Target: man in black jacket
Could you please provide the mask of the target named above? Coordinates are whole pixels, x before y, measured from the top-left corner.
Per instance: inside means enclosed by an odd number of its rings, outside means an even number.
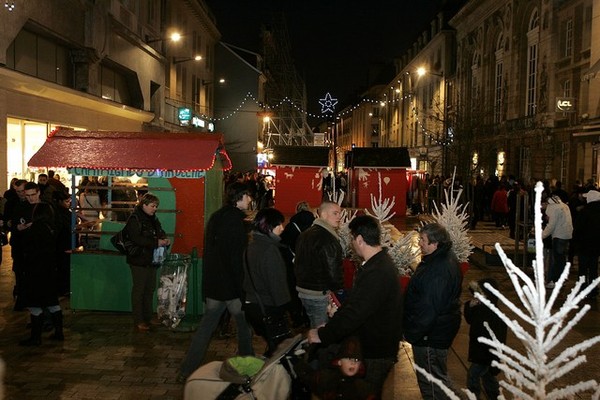
[[[366,370],[365,379],[377,393],[381,393],[384,382],[397,357],[402,327],[402,299],[397,270],[392,259],[382,247],[380,243],[381,232],[379,223],[374,217],[364,215],[355,218],[349,223],[354,251],[365,261],[357,271],[353,288],[349,297],[324,327],[309,330],[308,343],[320,343],[327,345],[338,343],[348,336],[357,335],[361,342]]]
[[[404,312],[404,337],[412,345],[415,364],[443,382],[447,387],[452,389],[453,385],[447,373],[447,357],[448,351],[459,329],[461,321],[460,300],[462,277],[457,259],[451,248],[452,244],[449,234],[444,227],[437,223],[432,223],[420,228],[420,244],[422,259],[410,280],[407,289]],[[447,399],[442,390],[418,372],[417,377],[420,390],[424,399]]]
[[[343,289],[343,271],[342,264],[343,252],[337,232],[341,217],[341,209],[338,204],[330,201],[324,201],[317,210],[318,217],[310,228],[301,233],[296,244],[295,271],[298,295],[310,320],[311,327],[316,328],[327,322],[327,307],[329,303],[329,292]]]
[[[190,347],[181,367],[180,373],[177,380],[182,383],[201,365],[213,333],[217,327],[221,316],[226,308],[234,318],[236,322],[238,338],[238,355],[253,355],[252,340],[252,333],[246,321],[241,304],[243,276],[243,255],[248,243],[248,230],[244,221],[246,216],[245,212],[252,201],[247,186],[236,181],[226,188],[227,204],[213,214],[206,225],[203,264],[203,294],[205,298],[205,313],[193,338]]]

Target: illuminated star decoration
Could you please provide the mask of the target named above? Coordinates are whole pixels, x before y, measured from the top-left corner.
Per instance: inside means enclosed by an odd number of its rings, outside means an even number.
[[[330,93],[326,93],[325,98],[319,99],[319,103],[321,106],[321,110],[322,114],[329,113],[334,113],[334,109],[338,102],[338,100],[333,98],[332,97]]]

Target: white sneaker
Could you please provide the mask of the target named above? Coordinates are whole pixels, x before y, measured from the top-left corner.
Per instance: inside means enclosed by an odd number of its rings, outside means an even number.
[[[546,284],[546,288],[549,289],[553,289],[555,287],[555,283],[552,281],[550,281]]]

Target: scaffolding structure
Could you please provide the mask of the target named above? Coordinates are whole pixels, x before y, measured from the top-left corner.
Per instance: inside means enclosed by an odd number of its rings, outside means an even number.
[[[263,123],[262,140],[266,148],[271,148],[278,145],[283,146],[305,146],[313,144],[313,132],[307,122],[306,106],[307,102],[305,84],[296,71],[291,53],[291,46],[284,14],[279,17],[274,17],[271,26],[262,26],[262,43],[264,62],[264,72],[266,76],[264,115]]]

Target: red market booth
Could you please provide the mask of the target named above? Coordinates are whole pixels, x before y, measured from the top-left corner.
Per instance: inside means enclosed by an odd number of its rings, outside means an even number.
[[[351,189],[355,207],[371,210],[372,206],[372,199],[381,202],[387,199],[394,200],[394,205],[391,210],[397,217],[406,215],[407,171],[411,166],[408,148],[400,148],[355,148],[348,154],[347,159],[350,175]]]
[[[297,203],[301,201],[307,201],[311,207],[317,207],[323,200],[323,174],[327,173],[327,167],[329,163],[329,155],[330,149],[326,147],[300,146],[274,146],[273,151],[273,158],[269,161],[275,170],[275,207],[287,216],[295,213]]]
[[[29,167],[52,168],[66,168],[71,175],[72,189],[73,252],[71,256],[71,309],[115,311],[130,311],[131,276],[125,257],[116,251],[110,242],[110,237],[123,228],[126,217],[135,203],[135,191],[150,191],[161,199],[157,215],[172,242],[170,253],[192,254],[192,267],[188,274],[187,304],[186,313],[193,316],[202,313],[201,278],[201,260],[194,257],[202,253],[204,226],[208,216],[222,205],[223,185],[223,170],[231,169],[231,163],[223,145],[223,136],[219,134],[149,132],[110,132],[59,130],[49,137],[41,148],[28,162]],[[78,221],[74,216],[82,210],[74,194],[85,189],[77,185],[81,177],[100,178],[95,186],[85,186],[91,190],[105,191],[106,203],[96,210],[100,213],[99,219],[92,225]],[[117,194],[125,191],[134,191],[133,201],[117,201]],[[114,210],[126,208],[126,212]]]

